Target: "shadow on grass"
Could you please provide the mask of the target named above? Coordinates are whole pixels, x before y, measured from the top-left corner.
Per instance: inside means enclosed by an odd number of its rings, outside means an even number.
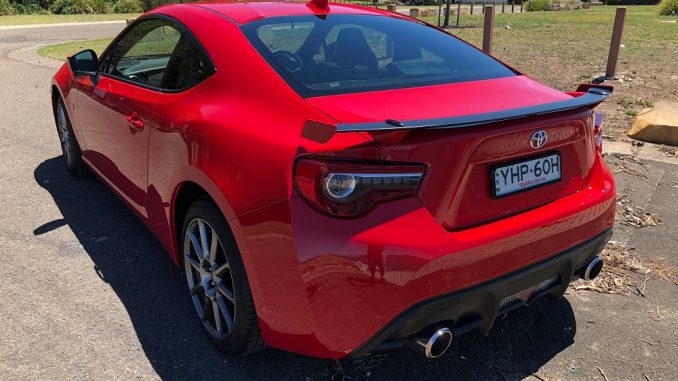
[[[383,380],[414,379],[496,379],[500,380],[524,378],[535,372],[558,353],[573,343],[576,328],[572,308],[564,298],[556,302],[548,300],[537,302],[533,307],[520,309],[496,323],[489,337],[470,334],[457,338],[448,354],[439,360],[430,361],[408,350],[403,350],[371,355],[362,359],[342,361],[343,373],[331,361],[304,357],[271,349],[247,358],[232,358],[219,353],[204,335],[191,304],[183,275],[173,264],[161,246],[141,222],[97,178],[75,179],[67,173],[62,158],[56,157],[41,163],[34,171],[35,181],[50,193],[64,218],[34,228],[34,234],[39,235],[65,225],[71,229],[96,266],[92,269],[114,290],[127,311],[145,354],[160,377],[166,379],[320,380],[334,378]]]

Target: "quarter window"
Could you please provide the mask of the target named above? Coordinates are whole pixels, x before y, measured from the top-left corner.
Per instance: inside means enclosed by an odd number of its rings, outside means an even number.
[[[188,35],[182,36],[177,45],[166,71],[162,87],[169,90],[181,90],[186,89],[200,82],[214,73],[214,68],[211,63],[194,42]]]

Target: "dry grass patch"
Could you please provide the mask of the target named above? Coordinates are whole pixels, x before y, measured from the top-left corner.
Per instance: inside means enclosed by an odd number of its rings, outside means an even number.
[[[624,245],[614,241],[610,241],[600,255],[605,264],[601,273],[594,281],[577,280],[571,286],[575,292],[583,290],[611,294],[628,295],[633,293],[645,297],[645,287],[648,279],[655,279],[670,282],[678,286],[678,269],[667,262],[662,258],[655,257],[647,260],[642,260],[630,253],[636,249],[632,246]]]

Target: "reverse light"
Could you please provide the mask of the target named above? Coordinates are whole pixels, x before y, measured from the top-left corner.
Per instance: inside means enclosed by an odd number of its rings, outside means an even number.
[[[602,130],[603,122],[603,117],[601,113],[595,111],[594,118],[594,145],[597,152],[602,154],[603,138]]]
[[[424,166],[418,165],[347,161],[317,158],[301,158],[296,162],[294,174],[294,182],[297,190],[305,201],[313,208],[326,214],[339,217],[348,217],[357,215],[366,211],[378,203],[390,200],[406,197],[416,196],[424,171]]]

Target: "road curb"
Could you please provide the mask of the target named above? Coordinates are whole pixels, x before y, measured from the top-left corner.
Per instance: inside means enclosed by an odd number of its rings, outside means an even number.
[[[8,54],[8,58],[15,61],[46,67],[54,69],[58,69],[62,65],[64,61],[60,61],[55,59],[39,55],[37,52],[38,49],[44,46],[66,42],[70,40],[65,40],[63,41],[51,41],[48,43],[43,43],[20,48],[9,52]]]
[[[644,143],[640,146],[622,141],[604,141],[603,146],[603,153],[615,153],[625,155],[631,155],[643,160],[648,160],[678,165],[678,156],[670,156],[660,151],[659,149],[662,145],[650,143]]]

